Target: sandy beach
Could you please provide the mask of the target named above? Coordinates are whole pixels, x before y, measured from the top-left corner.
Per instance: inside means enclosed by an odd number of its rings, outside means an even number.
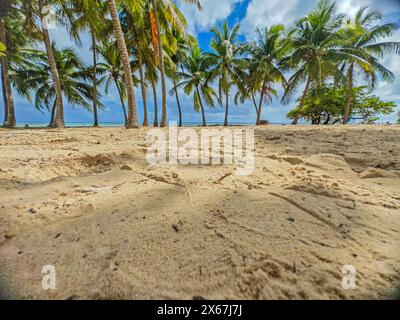
[[[3,297],[30,299],[288,299],[363,299],[392,297],[400,281],[400,126],[268,126],[255,128],[255,170],[251,176],[238,176],[231,174],[233,167],[228,165],[181,165],[149,166],[146,160],[146,129],[130,130],[119,128],[92,128],[0,130],[0,293]],[[44,265],[54,265],[57,272],[57,289],[45,291],[41,288]],[[355,290],[342,289],[342,267],[350,264],[357,269]]]

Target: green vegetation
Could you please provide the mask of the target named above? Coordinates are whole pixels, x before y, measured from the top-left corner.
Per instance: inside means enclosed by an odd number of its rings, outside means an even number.
[[[209,52],[202,52],[194,37],[186,33],[186,19],[173,0],[33,0],[10,0],[0,2],[0,45],[2,90],[5,109],[4,127],[12,127],[16,125],[13,89],[34,103],[35,107],[42,112],[47,109],[51,116],[50,127],[64,127],[64,101],[93,112],[93,125],[98,126],[100,122],[98,111],[102,106],[102,95],[109,92],[111,87],[117,87],[126,128],[139,128],[138,108],[143,108],[143,126],[149,126],[149,107],[154,107],[154,126],[166,126],[168,117],[167,94],[175,96],[180,126],[191,119],[183,119],[180,92],[193,96],[194,111],[202,113],[202,124],[206,125],[206,108],[219,106],[225,109],[224,125],[228,125],[232,97],[236,105],[248,101],[253,105],[256,115],[255,123],[260,124],[263,107],[279,96],[279,89],[284,91],[280,101],[287,103],[296,102],[288,116],[296,125],[301,118],[317,124],[347,123],[351,120],[359,120],[365,123],[371,123],[394,111],[395,105],[391,102],[385,102],[372,94],[378,81],[392,81],[395,75],[382,64],[382,58],[387,55],[400,54],[400,42],[386,41],[396,28],[396,24],[384,23],[380,14],[368,8],[361,8],[352,18],[338,13],[333,0],[319,0],[314,9],[304,17],[286,26],[274,25],[258,30],[258,40],[251,42],[240,42],[240,25],[229,26],[227,22],[211,29],[212,35]],[[77,46],[82,46],[82,34],[90,35],[91,63],[85,66],[71,48],[56,48],[48,28],[53,23],[67,30]],[[157,86],[161,83],[161,116],[159,120]],[[201,10],[201,0],[185,0],[189,3]],[[136,90],[141,90],[141,105],[137,105]],[[171,84],[168,89],[167,77]],[[148,98],[151,91],[153,99]]]

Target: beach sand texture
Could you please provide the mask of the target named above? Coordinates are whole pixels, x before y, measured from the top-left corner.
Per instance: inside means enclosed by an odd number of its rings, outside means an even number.
[[[255,128],[255,170],[251,176],[228,175],[235,169],[233,165],[179,165],[150,167],[146,160],[146,129],[130,130],[119,128],[91,128],[8,130],[0,129],[0,286],[3,297],[46,299],[194,299],[310,299],[379,298],[390,297],[400,282],[400,126],[363,126],[270,126]],[[56,269],[56,289],[46,291],[41,288],[43,265],[53,265]],[[341,285],[343,265],[352,265],[357,269],[355,290],[344,290]]]

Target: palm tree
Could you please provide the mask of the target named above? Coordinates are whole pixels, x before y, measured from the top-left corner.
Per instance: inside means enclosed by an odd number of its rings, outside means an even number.
[[[123,2],[124,6],[122,11],[120,13],[121,24],[126,36],[127,45],[131,52],[131,54],[136,56],[136,67],[138,68],[139,74],[144,115],[143,122],[143,126],[148,126],[148,116],[147,93],[147,88],[144,76],[144,66],[147,56],[152,56],[152,52],[149,46],[150,38],[148,12],[148,3],[142,0],[127,0]]]
[[[274,25],[269,28],[265,28],[263,32],[258,29],[257,31],[259,39],[257,43],[252,44],[249,49],[251,64],[249,78],[252,80],[246,79],[244,80],[252,84],[254,89],[260,92],[260,96],[258,104],[256,108],[257,117],[256,124],[260,124],[262,109],[262,105],[263,99],[270,103],[272,99],[272,95],[276,95],[276,92],[272,86],[274,82],[280,82],[284,88],[287,83],[284,75],[281,69],[281,62],[282,60],[288,52],[288,42],[283,40],[284,25]]]
[[[180,13],[178,8],[173,2],[173,0],[152,0],[152,30],[155,49],[157,50],[159,67],[160,71],[162,91],[162,110],[161,127],[165,127],[167,122],[167,104],[166,100],[167,98],[166,85],[165,74],[164,57],[162,45],[161,32],[161,26],[159,17],[160,13],[165,13],[166,11],[171,19],[174,26],[179,28],[181,32],[184,32],[184,24],[182,21],[183,17]],[[199,0],[185,0],[185,2],[195,4],[201,10],[201,5]]]
[[[99,46],[97,50],[104,62],[98,63],[97,67],[103,76],[102,78],[97,81],[100,83],[105,84],[105,93],[108,94],[112,83],[113,83],[117,89],[120,98],[121,106],[123,111],[125,124],[127,121],[127,115],[125,103],[127,96],[124,79],[124,73],[123,66],[120,55],[119,51],[115,42],[111,42],[109,43],[105,43]]]
[[[203,101],[203,99],[208,106],[214,107],[214,98],[219,99],[207,79],[209,79],[209,69],[210,67],[206,56],[201,51],[199,47],[193,48],[188,57],[183,64],[185,70],[178,73],[178,77],[182,81],[176,85],[176,88],[183,88],[184,92],[188,95],[194,92],[194,108],[197,112],[201,111],[202,115],[202,126],[207,126]]]
[[[354,21],[348,20],[342,31],[343,45],[343,50],[351,54],[347,60],[347,95],[344,110],[343,124],[347,124],[351,113],[351,105],[353,98],[353,87],[354,73],[358,70],[362,72],[369,81],[370,88],[373,89],[378,78],[378,75],[385,80],[390,81],[394,79],[393,73],[387,69],[379,62],[378,58],[382,58],[384,54],[389,53],[400,54],[400,42],[377,42],[379,39],[390,36],[397,26],[393,23],[379,24],[382,18],[378,12],[372,11],[367,11],[367,7],[359,9],[355,16]]]
[[[9,76],[9,52],[3,53],[5,51],[6,45],[8,45],[6,34],[6,18],[10,13],[13,8],[11,1],[5,1],[0,4],[0,39],[2,46],[2,51],[0,55],[1,61],[1,74],[3,97],[5,110],[4,115],[4,121],[3,126],[6,127],[11,128],[16,126],[15,109],[14,105],[14,101]]]
[[[91,37],[92,47],[91,45],[93,66],[92,69],[93,99],[93,107],[92,105],[94,120],[93,126],[97,127],[99,123],[98,119],[97,94],[98,89],[97,70],[97,46],[98,38],[104,34],[102,34],[104,22],[106,6],[99,0],[74,0],[71,2],[72,10],[76,16],[73,19],[71,30],[71,34],[77,41],[80,45],[80,33],[82,32],[89,31]]]
[[[39,110],[48,109],[51,113],[50,127],[54,126],[56,109],[56,102],[57,98],[56,89],[52,83],[52,76],[51,67],[48,62],[46,52],[33,49],[25,49],[21,53],[25,61],[18,65],[13,65],[11,77],[13,83],[18,92],[29,100],[34,93],[35,97],[34,102],[35,107]],[[55,59],[61,85],[63,95],[71,105],[79,105],[91,111],[91,106],[88,101],[93,101],[93,87],[86,81],[91,78],[92,72],[91,68],[85,68],[75,52],[69,48],[58,50],[53,46],[52,50]],[[100,103],[99,107],[104,107]]]
[[[168,77],[173,81],[173,87],[170,93],[171,96],[175,96],[177,104],[178,109],[179,121],[178,126],[182,128],[182,110],[178,92],[177,88],[178,78],[178,71],[181,70],[183,71],[183,64],[186,59],[191,46],[197,46],[197,41],[192,37],[181,33],[175,30],[173,33],[174,46],[171,46],[175,49],[168,52],[167,66],[166,70]]]
[[[288,36],[292,50],[290,56],[285,59],[283,65],[295,69],[294,73],[288,81],[282,101],[287,103],[299,85],[306,82],[298,110],[301,111],[305,102],[305,99],[312,85],[320,88],[325,77],[332,75],[337,71],[337,65],[340,60],[349,56],[338,49],[339,33],[338,31],[342,25],[343,15],[336,14],[335,3],[328,0],[320,0],[317,4],[315,9],[305,17],[297,21],[293,29],[289,32]],[[291,124],[297,124],[300,117],[298,113]]]
[[[247,61],[241,57],[245,47],[237,44],[237,39],[240,26],[239,24],[235,25],[232,29],[229,29],[228,23],[225,22],[221,31],[214,27],[211,31],[215,34],[209,46],[215,51],[207,54],[208,63],[212,66],[211,80],[218,78],[219,94],[219,100],[222,101],[223,94],[225,94],[225,116],[224,125],[228,126],[229,100],[229,94],[232,86],[239,83],[239,79],[243,78],[244,71],[247,66]]]
[[[47,22],[48,16],[50,13],[46,6],[48,1],[44,0],[38,0],[39,14],[41,21],[41,30],[44,41],[48,59],[51,70],[53,80],[54,84],[56,98],[55,102],[56,108],[56,115],[54,123],[54,127],[64,128],[64,111],[62,93],[61,85],[53,50],[48,28]]]
[[[132,77],[131,64],[130,66],[129,56],[123,33],[117,11],[116,3],[115,0],[108,0],[108,4],[112,19],[113,27],[115,35],[117,42],[118,48],[123,65],[125,83],[127,88],[128,104],[128,113],[127,120],[125,124],[126,128],[138,128],[138,122],[136,102],[134,85]]]

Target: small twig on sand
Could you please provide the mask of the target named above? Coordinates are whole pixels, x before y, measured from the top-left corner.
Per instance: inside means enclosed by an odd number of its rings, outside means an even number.
[[[226,178],[231,175],[232,175],[232,172],[230,172],[224,175],[220,178],[213,183],[219,183]]]

